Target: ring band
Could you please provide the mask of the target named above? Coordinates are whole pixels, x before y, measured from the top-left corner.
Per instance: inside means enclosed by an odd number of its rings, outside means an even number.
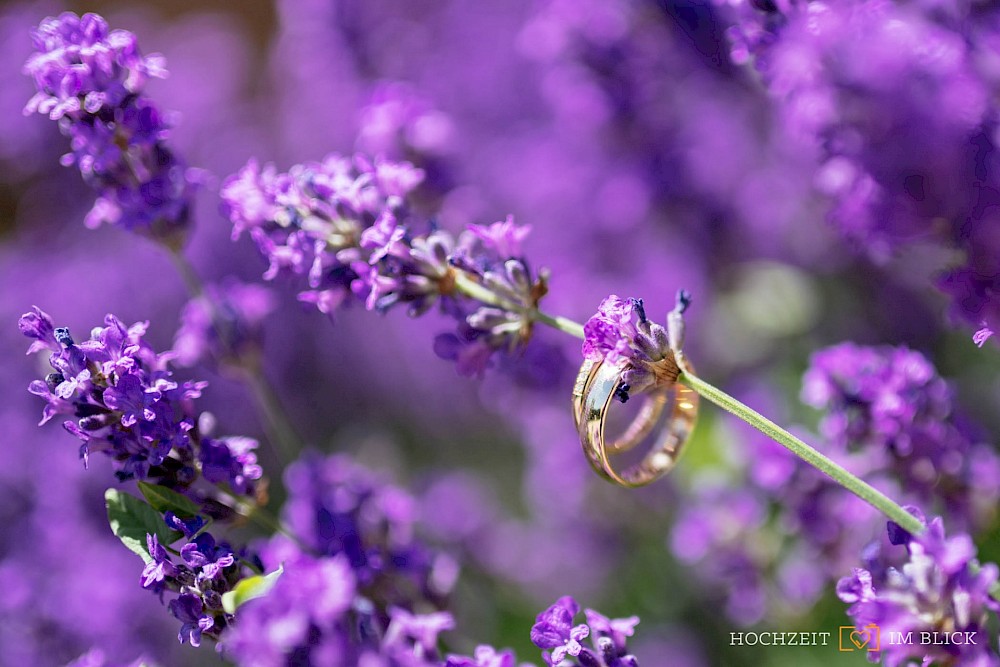
[[[692,431],[697,413],[698,396],[695,391],[677,382],[653,390],[654,394],[647,399],[659,401],[659,411],[654,407],[648,409],[658,415],[664,408],[669,393],[674,393],[669,419],[655,436],[653,446],[640,462],[619,473],[611,464],[609,455],[635,446],[642,437],[635,438],[632,432],[646,434],[652,429],[656,419],[650,422],[646,404],[622,437],[615,443],[628,446],[615,449],[605,444],[605,429],[607,413],[621,385],[621,367],[601,361],[587,361],[581,368],[574,391],[574,411],[584,452],[592,467],[602,476],[616,484],[630,488],[646,485],[664,475],[672,469]]]
[[[606,449],[611,453],[622,453],[632,449],[651,433],[666,406],[668,395],[664,392],[646,393],[643,397],[643,404],[627,429],[622,435],[606,445]],[[593,360],[585,360],[581,367],[576,380],[573,393],[573,413],[576,430],[580,432],[584,395],[602,364]]]

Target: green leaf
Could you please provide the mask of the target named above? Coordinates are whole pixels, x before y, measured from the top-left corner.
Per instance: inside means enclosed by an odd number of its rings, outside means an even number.
[[[183,534],[168,529],[159,513],[147,503],[135,497],[112,488],[106,490],[105,497],[109,523],[113,532],[129,550],[141,557],[145,563],[151,562],[152,558],[147,549],[146,534],[156,534],[161,544],[169,545],[181,538]]]
[[[149,504],[157,511],[163,513],[170,511],[183,518],[191,518],[200,514],[200,507],[189,498],[169,488],[140,481],[138,487]]]
[[[249,600],[264,596],[273,588],[283,571],[282,565],[278,569],[266,575],[260,575],[249,577],[238,582],[233,589],[222,596],[223,609],[230,614],[235,613],[237,608]]]

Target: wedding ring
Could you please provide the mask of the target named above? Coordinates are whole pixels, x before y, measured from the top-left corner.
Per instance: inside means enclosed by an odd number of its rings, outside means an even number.
[[[693,429],[697,413],[698,395],[691,389],[677,382],[671,382],[661,387],[654,387],[646,402],[623,436],[612,443],[618,448],[606,445],[605,432],[607,414],[622,384],[621,377],[623,366],[600,361],[587,361],[582,366],[574,389],[573,406],[578,430],[585,455],[596,472],[613,483],[630,488],[646,485],[669,472],[675,464]],[[670,413],[665,424],[653,436],[653,444],[642,460],[619,473],[610,462],[609,455],[633,447],[654,429],[657,419],[649,416],[654,413],[658,417],[664,409],[671,394],[673,399]]]
[[[667,402],[667,394],[664,392],[644,393],[642,406],[624,433],[606,446],[607,450],[611,453],[619,453],[631,450],[650,434],[662,414]],[[575,383],[573,395],[573,413],[576,430],[580,431],[583,408],[583,399],[586,389],[601,366],[601,362],[590,360],[585,360],[580,369]]]

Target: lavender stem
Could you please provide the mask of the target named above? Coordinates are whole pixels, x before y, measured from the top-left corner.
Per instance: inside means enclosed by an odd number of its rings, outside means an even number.
[[[263,419],[263,425],[269,442],[278,460],[284,465],[294,459],[294,454],[303,449],[303,442],[288,418],[283,407],[271,387],[258,364],[240,364],[245,383],[251,392]],[[169,256],[192,297],[205,297],[204,285],[195,269],[181,252],[170,249]],[[225,349],[227,342],[221,333],[217,335],[221,344]],[[214,304],[209,300],[210,306],[214,309]]]

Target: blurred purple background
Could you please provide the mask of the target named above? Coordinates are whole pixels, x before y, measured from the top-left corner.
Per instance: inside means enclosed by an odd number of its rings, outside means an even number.
[[[975,118],[930,126],[925,116],[935,97],[899,97],[900,110],[873,112],[894,92],[862,72],[820,67],[846,48],[835,31],[800,39],[802,13],[789,9],[783,22],[744,3],[560,0],[485,3],[468,0],[256,0],[242,3],[14,2],[0,8],[0,331],[7,353],[1,368],[6,459],[0,481],[0,665],[62,665],[96,645],[117,661],[143,653],[165,664],[215,663],[211,650],[178,646],[174,619],[138,584],[141,567],[107,530],[102,497],[111,467],[99,457],[84,471],[72,440],[54,423],[37,429],[41,405],[23,389],[42,369],[13,325],[34,304],[82,335],[111,311],[127,322],[150,319],[150,340],[169,349],[186,293],[169,260],[154,244],[111,227],[88,231],[81,223],[94,198],[75,170],[58,166],[67,145],[52,121],[20,113],[33,88],[20,69],[31,51],[29,31],[44,16],[66,9],[101,12],[112,26],[136,32],[145,53],[163,53],[171,76],[146,88],[162,109],[178,112],[170,142],[189,164],[210,171],[214,184],[200,192],[188,254],[205,279],[258,281],[266,266],[248,240],[230,242],[231,226],[218,210],[217,184],[253,156],[284,170],[297,162],[358,150],[414,162],[427,172],[422,203],[450,230],[513,216],[532,228],[525,254],[553,274],[545,309],[583,322],[607,294],[641,297],[659,321],[672,306],[677,287],[693,291],[686,346],[700,373],[776,419],[809,434],[818,414],[799,403],[800,380],[813,351],[842,341],[910,347],[923,353],[955,388],[958,406],[991,433],[999,426],[996,348],[975,349],[969,338],[979,321],[994,322],[986,256],[993,246],[989,205],[973,210],[953,189],[988,191],[996,175],[991,142],[979,158],[962,153],[970,138],[992,132],[992,111],[959,109]],[[748,489],[745,475],[769,445],[706,405],[690,452],[674,476],[638,493],[613,488],[592,474],[580,453],[567,402],[580,357],[578,340],[542,330],[524,353],[481,381],[460,377],[432,351],[433,336],[448,327],[436,316],[375,315],[356,306],[328,319],[295,300],[295,288],[279,281],[277,310],[264,323],[265,370],[298,432],[320,451],[347,451],[367,466],[386,471],[421,499],[425,534],[459,557],[463,571],[452,607],[460,623],[449,648],[469,652],[477,641],[516,647],[522,660],[536,660],[526,636],[535,612],[565,593],[610,614],[642,617],[633,648],[643,665],[744,664],[727,642],[739,622],[790,630],[829,630],[845,621],[828,579],[807,571],[789,536],[798,529],[768,521],[767,501],[727,497],[769,491],[766,482]],[[964,77],[997,99],[996,20],[981,8],[971,33],[963,34],[942,3],[913,3],[900,15],[921,39],[963,39],[950,69],[922,63],[914,77]],[[245,387],[211,367],[194,367],[181,374],[211,381],[203,404],[217,416],[220,432],[265,437]],[[689,543],[717,519],[695,514],[699,502],[731,511],[748,537],[729,536],[734,562],[718,542],[704,554]],[[879,198],[828,187],[838,167],[875,180]],[[893,185],[915,175],[937,199],[915,209]],[[948,272],[974,271],[978,287],[951,288],[954,302],[934,284]],[[803,664],[804,650],[753,653],[760,664]],[[863,543],[878,536],[880,522],[860,508],[856,524]],[[834,110],[801,120],[808,91]],[[282,500],[278,463],[266,451],[261,460]],[[811,658],[828,665],[839,657],[828,647]],[[741,47],[759,59],[747,65]]]

